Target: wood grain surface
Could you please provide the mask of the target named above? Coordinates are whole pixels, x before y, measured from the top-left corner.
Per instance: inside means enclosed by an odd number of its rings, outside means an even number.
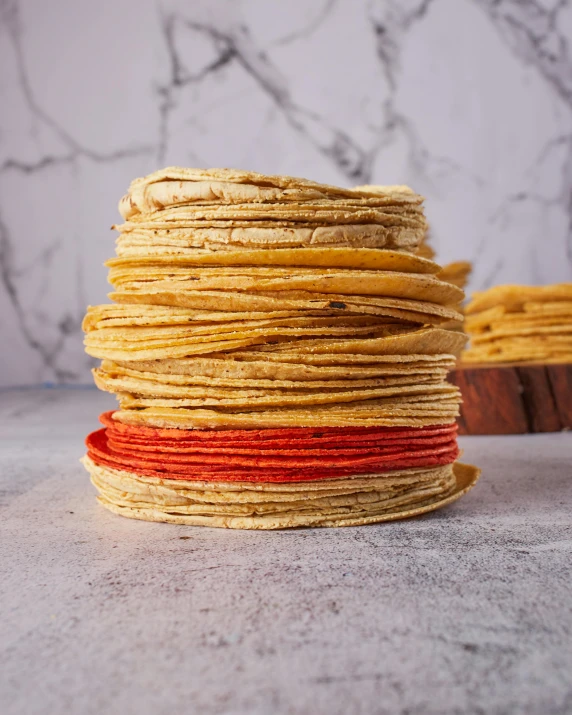
[[[572,429],[572,364],[511,364],[507,365],[459,366],[450,376],[451,381],[461,389],[463,399],[459,421],[459,434],[470,435],[520,434],[544,432],[555,432]]]

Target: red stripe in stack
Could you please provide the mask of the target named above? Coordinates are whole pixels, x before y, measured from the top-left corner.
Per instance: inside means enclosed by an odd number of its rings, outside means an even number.
[[[137,475],[170,479],[190,479],[206,481],[286,482],[341,478],[345,476],[372,475],[401,469],[431,467],[453,463],[460,454],[456,441],[457,429],[456,423],[422,428],[304,428],[249,430],[180,430],[129,426],[113,421],[111,411],[99,418],[106,427],[89,435],[86,441],[90,458],[102,466],[129,471]]]

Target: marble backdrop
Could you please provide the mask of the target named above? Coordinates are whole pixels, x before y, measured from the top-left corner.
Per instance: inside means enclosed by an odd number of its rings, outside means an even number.
[[[0,0],[0,385],[52,382],[89,383],[90,360],[82,352],[80,323],[86,304],[106,301],[106,272],[101,263],[114,252],[110,225],[118,219],[116,204],[131,179],[166,165],[227,166],[298,175],[348,186],[364,183],[408,183],[427,198],[426,207],[440,261],[473,260],[472,290],[500,282],[539,283],[572,280],[572,3],[566,0],[98,0]]]

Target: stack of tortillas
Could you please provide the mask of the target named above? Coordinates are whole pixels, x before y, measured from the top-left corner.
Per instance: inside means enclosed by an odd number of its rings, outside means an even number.
[[[472,271],[472,264],[468,261],[462,260],[449,263],[441,267],[438,273],[439,279],[453,284],[464,290],[467,284],[470,275]],[[417,256],[433,260],[436,254],[431,242],[429,226],[426,224],[425,232],[415,252]],[[355,191],[363,191],[381,194],[396,190],[409,191],[408,187],[401,186],[391,187],[376,185],[363,185],[355,188]]]
[[[134,181],[119,207],[125,223],[118,227],[117,257],[108,262],[115,304],[90,307],[84,322],[86,352],[103,360],[94,373],[97,386],[118,395],[119,411],[102,415],[103,428],[89,436],[85,464],[99,493],[100,502],[110,510],[134,518],[199,525],[265,529],[301,526],[337,526],[363,524],[419,514],[457,499],[475,483],[479,470],[455,462],[458,455],[455,420],[460,402],[459,391],[445,380],[466,338],[439,326],[459,318],[454,306],[463,298],[462,290],[435,277],[440,266],[414,254],[426,229],[421,198],[403,186],[378,191],[341,189],[295,178],[229,170],[197,170],[170,168]]]
[[[462,361],[468,363],[501,363],[524,362],[561,363],[572,362],[572,283],[538,286],[502,285],[474,294],[466,309],[467,316],[465,325],[471,340],[470,348],[462,353]]]
[[[442,280],[453,284],[464,290],[472,270],[472,264],[468,261],[461,260],[452,262],[444,265],[438,273],[438,277]],[[435,252],[430,242],[429,231],[427,231],[417,250],[416,255],[433,260],[435,257]]]
[[[464,291],[470,275],[472,271],[472,264],[464,260],[449,263],[441,267],[439,271],[436,275],[441,280],[455,285]],[[426,224],[425,232],[415,252],[417,256],[431,260],[434,260],[436,254],[431,242],[429,226]],[[363,185],[355,188],[356,191],[361,191],[372,192],[379,194],[385,194],[388,190],[393,191],[398,190],[405,191],[409,191],[408,187],[401,186],[397,187],[391,187],[375,185]],[[458,330],[463,331],[463,321],[453,320],[442,326],[448,329]],[[461,315],[463,312],[463,305],[460,303],[454,307]]]
[[[464,290],[472,270],[472,264],[468,261],[455,261],[445,265],[437,276],[442,280],[453,284]]]

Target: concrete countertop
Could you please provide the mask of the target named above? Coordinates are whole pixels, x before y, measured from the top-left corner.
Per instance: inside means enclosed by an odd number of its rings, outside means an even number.
[[[0,711],[6,715],[84,713],[318,714],[405,713],[572,713],[572,436],[568,434],[461,439],[465,460],[482,466],[483,476],[474,491],[452,506],[414,520],[357,528],[269,532],[242,532],[148,523],[123,519],[100,508],[80,463],[85,433],[97,427],[97,414],[114,405],[113,399],[94,390],[49,389],[0,391],[0,478],[1,540]]]

